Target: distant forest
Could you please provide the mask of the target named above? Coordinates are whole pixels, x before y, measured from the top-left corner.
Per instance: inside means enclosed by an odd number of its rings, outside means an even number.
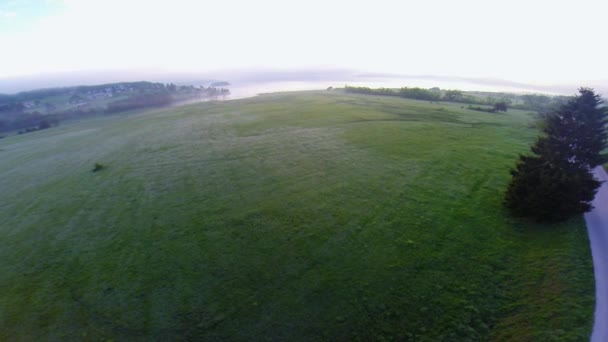
[[[108,113],[116,113],[145,108],[164,106],[177,102],[198,98],[213,98],[230,94],[230,90],[223,88],[211,87],[180,86],[173,84],[143,82],[126,82],[87,86],[42,89],[22,92],[10,95],[0,93],[0,132],[7,132],[16,131],[20,134],[48,128],[56,125],[61,121],[77,118]]]

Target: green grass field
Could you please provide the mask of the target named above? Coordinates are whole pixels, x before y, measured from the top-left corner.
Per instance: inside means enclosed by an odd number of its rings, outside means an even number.
[[[541,226],[508,217],[501,204],[510,169],[536,136],[531,113],[516,111],[494,114],[471,111],[449,103],[434,104],[397,98],[348,95],[336,91],[287,93],[226,102],[200,104],[128,116],[96,119],[0,140],[0,261],[0,340],[89,340],[94,341],[181,340],[244,340],[575,341],[588,340],[592,321],[594,283],[586,230],[582,218],[554,226]],[[106,166],[100,172],[91,172],[96,161]]]

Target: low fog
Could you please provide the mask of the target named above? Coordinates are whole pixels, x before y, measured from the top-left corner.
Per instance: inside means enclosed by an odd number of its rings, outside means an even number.
[[[251,93],[286,90],[306,90],[321,89],[331,86],[341,86],[345,84],[381,87],[400,87],[404,86],[419,87],[439,87],[445,89],[453,89],[487,91],[504,91],[522,93],[543,93],[559,95],[570,95],[580,84],[551,84],[547,85],[518,82],[501,79],[445,76],[437,75],[415,75],[382,73],[358,70],[336,69],[276,69],[226,70],[210,72],[164,72],[150,69],[134,70],[87,71],[52,73],[30,76],[0,78],[0,93],[10,94],[28,90],[81,85],[91,85],[118,82],[145,81],[191,85],[207,85],[217,81],[228,81],[237,98],[240,89],[244,96],[255,95]],[[608,88],[602,85],[602,81],[586,85],[595,87],[598,92],[608,95]]]

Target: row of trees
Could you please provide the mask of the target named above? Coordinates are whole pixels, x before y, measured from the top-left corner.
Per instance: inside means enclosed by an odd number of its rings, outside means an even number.
[[[61,96],[66,96],[81,95],[89,93],[93,93],[106,91],[109,89],[115,92],[123,91],[127,89],[131,89],[137,91],[144,91],[149,90],[153,91],[162,89],[166,86],[161,83],[155,83],[144,81],[138,82],[125,82],[96,85],[52,88],[34,90],[21,92],[14,94],[0,94],[0,106],[7,104],[15,104],[30,101],[35,101],[50,97]]]
[[[497,102],[492,105],[492,107],[483,107],[475,106],[471,105],[467,106],[467,109],[491,113],[503,112],[507,112],[508,108],[507,103],[505,102]]]
[[[224,88],[210,87],[178,86],[172,83],[168,84],[147,82],[125,82],[97,85],[35,90],[9,95],[0,94],[0,132],[18,131],[20,134],[48,128],[57,124],[61,121],[92,116],[104,113],[114,113],[144,108],[164,106],[172,103],[199,98],[213,98],[230,94],[229,90]],[[68,106],[57,107],[50,103],[46,103],[45,99],[50,96],[66,96]],[[120,96],[115,100],[105,105],[105,98]],[[102,92],[105,96],[95,96]],[[100,97],[104,101],[97,101]]]
[[[489,106],[488,108],[480,107],[471,108],[489,112],[503,111],[502,108],[493,108],[495,104],[504,104],[505,107],[517,109],[529,110],[533,110],[543,114],[549,112],[554,111],[567,102],[568,96],[550,96],[538,94],[526,94],[524,95],[509,93],[473,92],[465,92],[458,90],[442,90],[438,88],[432,88],[428,89],[413,87],[415,88],[402,88],[398,89],[384,88],[355,87],[346,85],[345,92],[374,95],[391,96],[398,96],[415,99],[433,101],[448,101],[480,106]]]
[[[38,112],[29,113],[25,112],[25,108],[22,104],[19,103],[15,104],[8,104],[0,105],[0,132],[16,131],[27,132],[48,128],[52,125],[58,125],[58,119],[54,117],[49,117]]]
[[[506,193],[505,204],[515,215],[534,218],[539,221],[558,221],[589,211],[592,207],[590,203],[601,183],[593,178],[592,169],[606,161],[601,152],[607,145],[608,134],[606,131],[607,113],[600,96],[591,89],[581,88],[578,95],[571,99],[557,110],[546,116],[544,135],[538,138],[531,148],[531,155],[521,155],[515,168],[511,172],[512,178]]]
[[[349,93],[355,93],[372,95],[391,96],[397,96],[407,98],[434,102],[441,101],[446,101],[480,105],[486,105],[493,106],[498,103],[501,104],[498,109],[492,107],[479,109],[489,112],[502,111],[511,103],[508,99],[497,99],[489,97],[474,96],[466,94],[458,90],[447,90],[442,92],[439,88],[434,88],[428,89],[416,87],[403,87],[398,89],[384,88],[355,87],[346,85],[344,90]]]
[[[367,94],[371,95],[394,96],[398,96],[406,98],[410,98],[415,99],[433,101],[439,101],[441,98],[441,90],[432,90],[421,88],[410,88],[404,87],[399,89],[383,88],[355,87],[349,86],[345,86],[345,91],[351,93]]]

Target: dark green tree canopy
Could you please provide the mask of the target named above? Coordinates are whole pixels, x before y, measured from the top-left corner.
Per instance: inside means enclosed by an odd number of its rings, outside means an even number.
[[[537,155],[542,150],[549,154],[555,162],[562,162],[565,166],[572,165],[586,167],[590,169],[605,162],[600,153],[606,146],[608,135],[605,128],[607,122],[606,110],[600,97],[589,88],[581,88],[578,95],[569,101],[552,115],[548,116],[545,130],[546,136],[541,138],[532,149]]]
[[[592,89],[581,88],[578,95],[574,97],[556,111],[547,117],[547,123],[544,130],[545,135],[539,138],[531,148],[533,156],[521,156],[515,168],[511,173],[513,177],[506,194],[505,204],[515,215],[535,218],[540,221],[551,221],[562,220],[588,211],[592,208],[590,204],[601,182],[594,180],[591,169],[606,162],[600,153],[606,146],[608,137],[606,130],[607,114],[601,98]]]
[[[496,112],[503,111],[501,112],[506,112],[507,110],[507,103],[503,101],[499,102],[496,102],[493,107],[493,110]]]

